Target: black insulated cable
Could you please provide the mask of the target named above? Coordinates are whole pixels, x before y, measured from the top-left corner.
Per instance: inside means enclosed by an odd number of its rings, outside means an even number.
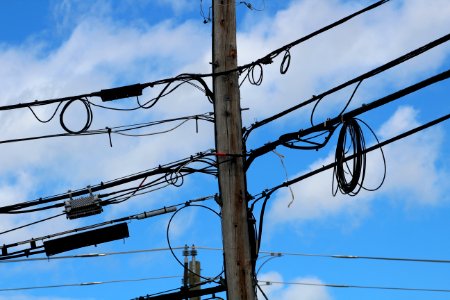
[[[66,103],[63,107],[60,114],[60,124],[63,129],[68,133],[73,134],[79,134],[88,130],[90,127],[92,123],[93,119],[93,114],[92,109],[88,100],[79,98],[80,99],[73,99],[67,102]],[[81,129],[77,130],[72,130],[67,127],[64,120],[64,116],[66,111],[75,101],[80,101],[84,106],[86,110],[86,119],[85,123]]]
[[[333,175],[336,179],[338,185],[334,189],[334,179],[333,182],[333,195],[335,196],[339,190],[343,194],[347,194],[354,197],[360,191],[364,181],[366,166],[366,156],[363,152],[365,149],[365,139],[361,128],[356,119],[352,118],[351,119],[344,121],[340,131],[337,143],[335,155],[335,164]],[[347,154],[351,154],[353,158],[349,161],[346,160]],[[349,180],[347,175],[351,178]]]

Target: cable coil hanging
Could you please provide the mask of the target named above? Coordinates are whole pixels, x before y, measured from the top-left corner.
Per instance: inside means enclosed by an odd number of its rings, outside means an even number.
[[[352,118],[344,121],[340,131],[336,147],[335,158],[336,165],[333,171],[333,177],[336,179],[337,185],[335,189],[333,181],[333,197],[337,194],[338,190],[343,194],[354,196],[358,194],[364,182],[366,166],[366,154],[362,154],[366,147],[365,146],[365,139],[361,128],[356,119]],[[346,161],[346,155],[354,155],[353,159]],[[347,178],[349,174],[351,178]]]

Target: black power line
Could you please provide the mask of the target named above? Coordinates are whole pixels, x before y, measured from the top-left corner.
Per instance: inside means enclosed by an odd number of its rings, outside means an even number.
[[[215,122],[211,112],[203,114],[181,117],[162,120],[125,125],[111,127],[107,127],[103,129],[85,130],[81,132],[73,133],[66,132],[66,133],[44,135],[4,140],[0,140],[0,144],[4,144],[36,140],[60,137],[64,137],[87,136],[105,134],[109,135],[114,134],[131,137],[137,137],[157,135],[173,131],[189,121],[196,121],[196,129],[198,132],[198,121],[202,121]],[[140,133],[128,133],[130,132],[141,129],[174,122],[180,122],[169,129],[154,132],[138,134]]]
[[[252,131],[258,128],[305,106],[320,100],[327,96],[345,88],[353,84],[362,82],[364,80],[374,76],[392,68],[422,54],[450,40],[450,33],[418,48],[395,59],[389,62],[369,71],[350,80],[328,90],[318,95],[314,95],[313,97],[279,113],[253,124],[245,131],[244,137],[246,140]]]
[[[187,207],[196,203],[206,201],[214,198],[214,195],[186,201],[182,203],[136,214],[127,216],[90,225],[43,236],[22,241],[9,244],[5,244],[1,247],[2,251],[2,255],[0,255],[0,260],[5,260],[13,258],[28,257],[31,255],[43,253],[45,251],[39,250],[45,246],[36,244],[37,241],[42,241],[72,233],[76,233],[106,226],[118,223],[135,220],[140,220],[168,213],[175,212],[176,214],[178,207]],[[30,249],[23,249],[12,252],[8,252],[8,249],[22,245],[25,245],[30,244]],[[21,228],[22,226],[8,231],[12,231]]]
[[[215,169],[213,161],[205,161],[209,157],[213,157],[216,155],[210,151],[203,153],[201,152],[194,156],[180,160],[148,170],[105,182],[89,187],[61,194],[35,200],[0,207],[0,214],[31,212],[51,208],[61,207],[65,204],[60,203],[50,206],[24,211],[22,209],[41,205],[84,195],[93,192],[97,192],[145,178],[156,175],[171,175],[165,180],[168,180],[168,184],[174,183],[185,174],[192,174],[198,172],[208,174],[215,174],[215,171],[210,169],[210,167]],[[197,169],[187,167],[188,164],[198,162],[211,164],[207,168]],[[171,174],[175,174],[173,178]],[[162,176],[163,180],[166,176]]]
[[[263,192],[260,197],[256,198],[252,204],[249,210],[253,211],[255,204],[262,199],[264,199],[261,209],[260,215],[257,246],[259,250],[261,244],[262,234],[263,229],[264,215],[267,203],[273,193],[282,188],[288,187],[294,184],[325,171],[334,168],[337,164],[343,162],[336,162],[336,161],[322,167],[295,178],[287,181],[281,184]],[[392,143],[424,130],[431,127],[450,119],[450,113],[439,118],[433,120],[427,123],[417,127],[391,138],[384,141],[378,143],[361,151],[363,153],[356,153],[352,155],[345,157],[344,162],[355,158],[356,154],[357,155],[365,154],[378,149]]]
[[[285,134],[280,136],[278,140],[265,144],[265,145],[250,151],[246,163],[247,170],[251,164],[256,158],[273,150],[280,145],[290,145],[294,142],[299,140],[307,135],[325,131],[331,133],[335,130],[337,125],[341,123],[345,120],[348,120],[369,111],[401,98],[431,85],[447,79],[450,77],[450,69],[412,85],[367,104],[365,104],[360,107],[337,117],[330,119],[321,124],[316,125],[306,129],[295,132]],[[323,143],[320,147],[324,146]]]
[[[133,110],[141,108],[149,108],[155,105],[160,98],[168,95],[181,85],[185,83],[191,84],[205,93],[210,100],[213,99],[213,94],[206,83],[203,78],[223,75],[237,71],[242,73],[258,65],[272,63],[272,60],[280,54],[288,51],[292,48],[318,35],[342,24],[350,20],[359,15],[374,9],[390,1],[391,0],[381,0],[324,27],[296,40],[273,51],[252,63],[240,66],[235,69],[217,73],[196,74],[192,73],[184,73],[177,76],[144,83],[140,83],[102,90],[94,92],[58,98],[19,103],[8,105],[0,106],[0,111],[4,111],[22,108],[28,108],[58,103],[59,104],[54,114],[47,122],[51,120],[62,102],[72,102],[77,100],[95,97],[99,97],[104,101],[109,101],[124,98],[141,96],[144,89],[148,88],[152,88],[159,85],[165,85],[157,97],[149,100],[135,108],[123,110]],[[282,66],[288,66],[287,58],[290,62],[290,55],[284,57]],[[89,104],[108,109],[107,107],[89,102]],[[174,82],[181,82],[173,88],[170,88]],[[197,81],[201,86],[197,85],[191,81]],[[111,109],[122,110],[115,108],[109,108]],[[37,117],[34,111],[33,114]]]

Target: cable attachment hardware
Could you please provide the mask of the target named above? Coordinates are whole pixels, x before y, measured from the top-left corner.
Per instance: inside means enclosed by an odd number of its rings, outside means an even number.
[[[72,199],[72,193],[69,189],[69,198],[71,199],[65,202],[65,208],[64,212],[65,212],[68,219],[74,219],[99,214],[103,211],[100,200],[97,195],[94,195],[90,186],[88,186],[89,194],[88,196]]]

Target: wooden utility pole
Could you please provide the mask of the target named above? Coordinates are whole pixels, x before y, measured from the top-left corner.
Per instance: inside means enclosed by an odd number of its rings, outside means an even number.
[[[252,300],[256,298],[253,282],[253,272],[250,247],[246,192],[246,181],[245,177],[242,138],[242,127],[239,85],[237,72],[213,77],[216,150],[218,154],[219,190],[222,203],[222,231],[225,262],[225,272],[227,287],[227,298],[231,300]],[[236,7],[235,0],[213,0],[213,72],[217,73],[237,68],[236,23]]]

